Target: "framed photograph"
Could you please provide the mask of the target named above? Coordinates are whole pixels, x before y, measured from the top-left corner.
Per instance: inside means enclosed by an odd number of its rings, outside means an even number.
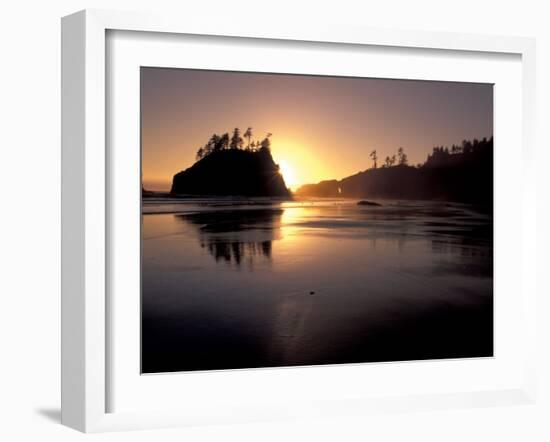
[[[533,143],[534,99],[534,43],[531,39],[417,32],[394,32],[323,25],[302,27],[253,25],[243,31],[192,17],[174,18],[102,11],[83,11],[62,19],[62,221],[62,423],[82,431],[100,431],[458,407],[532,403],[536,392],[534,352],[536,311],[534,213]]]

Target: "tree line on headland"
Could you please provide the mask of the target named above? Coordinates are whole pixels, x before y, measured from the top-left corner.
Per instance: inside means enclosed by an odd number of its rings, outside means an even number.
[[[384,168],[395,166],[396,160],[398,165],[408,165],[408,158],[404,151],[404,150],[401,146],[397,152],[397,160],[395,154],[391,156],[386,156],[385,160],[382,166]],[[369,155],[373,162],[373,168],[376,169],[378,164],[378,157],[377,150],[373,150]]]
[[[412,166],[408,165],[408,158],[403,148],[399,148],[396,155],[387,156],[382,166],[378,167],[378,155],[376,150],[371,151],[372,167],[340,180],[328,180],[315,184],[307,184],[301,187],[294,193],[299,196],[312,197],[386,198],[391,199],[435,199],[492,204],[493,192],[493,137],[480,139],[464,140],[460,145],[444,146],[435,146],[425,163]]]
[[[464,154],[469,155],[488,148],[492,149],[493,137],[489,139],[485,137],[481,141],[475,138],[472,140],[463,140],[460,145],[453,144],[450,148],[447,146],[435,146],[424,164],[417,164],[416,167],[431,166],[435,166],[445,164],[450,160],[463,158],[455,155]],[[409,165],[408,157],[403,148],[399,147],[397,153],[391,156],[386,156],[384,162],[381,167],[386,168],[396,165],[405,166]],[[378,168],[378,157],[377,150],[373,150],[369,155],[373,162],[373,169]]]

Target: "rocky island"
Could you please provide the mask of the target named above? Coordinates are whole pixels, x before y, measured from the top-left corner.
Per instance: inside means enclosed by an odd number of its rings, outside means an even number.
[[[244,142],[240,135],[239,130],[235,129],[232,139],[227,133],[221,136],[213,135],[208,143],[197,152],[197,162],[190,167],[176,174],[173,178],[171,190],[171,195],[269,197],[290,198],[292,194],[287,187],[277,165],[273,159],[270,148],[269,134],[262,142],[250,143],[251,134],[248,129],[244,136],[250,138],[247,146],[243,147]]]

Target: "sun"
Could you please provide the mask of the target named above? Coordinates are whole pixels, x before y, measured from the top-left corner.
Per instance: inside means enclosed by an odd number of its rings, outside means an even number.
[[[285,183],[289,188],[293,188],[297,185],[296,178],[293,167],[288,163],[285,161],[280,161],[279,164],[279,170],[281,175],[283,176]]]

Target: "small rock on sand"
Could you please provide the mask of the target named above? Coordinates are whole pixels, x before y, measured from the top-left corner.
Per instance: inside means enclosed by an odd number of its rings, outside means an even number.
[[[358,202],[357,205],[374,206],[381,206],[381,204],[371,201],[366,200],[362,200]]]

